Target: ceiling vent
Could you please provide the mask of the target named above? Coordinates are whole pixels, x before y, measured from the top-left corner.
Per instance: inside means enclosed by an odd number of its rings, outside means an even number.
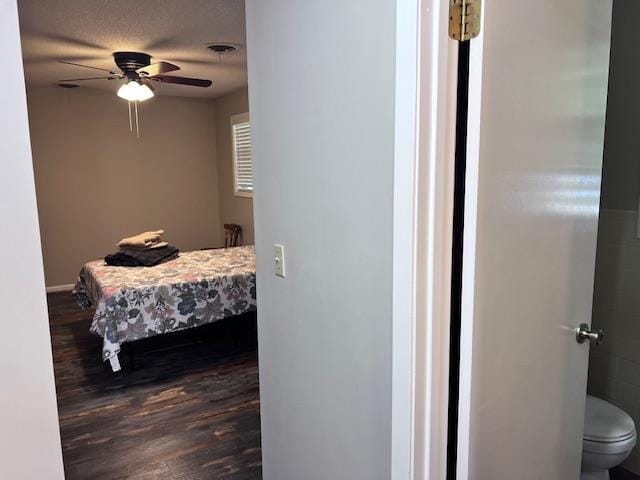
[[[227,43],[214,43],[216,44],[211,44],[206,47],[214,53],[220,54],[218,55],[233,53],[239,50],[241,46],[237,44]]]

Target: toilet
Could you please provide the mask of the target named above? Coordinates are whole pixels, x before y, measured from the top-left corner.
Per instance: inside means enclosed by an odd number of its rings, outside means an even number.
[[[586,401],[585,426],[583,440],[583,450],[581,474],[580,480],[609,480],[609,469],[621,464],[628,456],[636,443],[636,430],[633,420],[626,412],[604,400],[588,395]]]

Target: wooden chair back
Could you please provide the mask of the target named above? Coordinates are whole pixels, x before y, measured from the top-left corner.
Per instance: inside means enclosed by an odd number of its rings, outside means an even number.
[[[225,234],[225,248],[231,247],[235,247],[241,245],[242,239],[242,227],[237,224],[224,224]]]

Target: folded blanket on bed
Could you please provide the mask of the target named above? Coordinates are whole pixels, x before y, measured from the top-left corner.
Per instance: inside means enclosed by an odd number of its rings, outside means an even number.
[[[158,265],[169,261],[178,258],[179,254],[179,250],[175,246],[168,245],[164,247],[148,249],[144,250],[140,249],[123,248],[118,252],[106,256],[105,261],[107,265],[116,266],[122,266],[137,267],[146,266],[148,267]]]
[[[144,232],[140,234],[130,237],[124,238],[118,242],[118,246],[121,247],[147,248],[159,244],[161,241],[161,237],[164,233],[164,230],[160,229],[162,230]]]

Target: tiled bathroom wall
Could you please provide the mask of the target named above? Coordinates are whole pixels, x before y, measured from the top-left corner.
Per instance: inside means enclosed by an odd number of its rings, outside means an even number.
[[[638,429],[640,426],[640,240],[637,236],[637,211],[602,209],[600,213],[593,307],[592,327],[604,330],[605,339],[602,345],[591,345],[588,386],[589,393],[607,400],[623,409],[632,416]],[[622,467],[640,475],[640,445],[638,445]]]

